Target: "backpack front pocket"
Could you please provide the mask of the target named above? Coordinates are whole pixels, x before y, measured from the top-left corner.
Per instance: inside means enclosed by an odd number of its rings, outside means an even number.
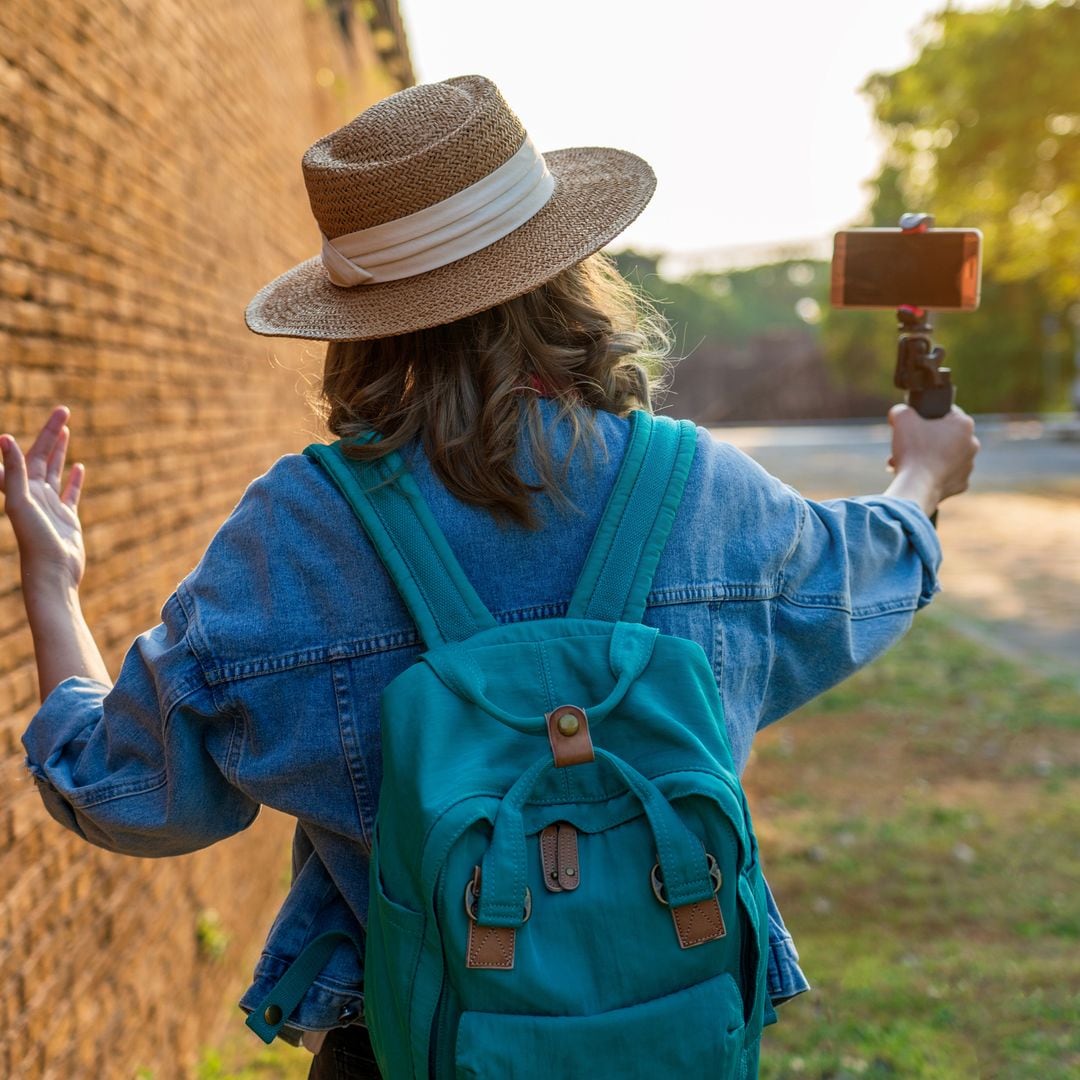
[[[714,1080],[740,1077],[745,1035],[742,998],[733,976],[725,973],[686,989],[651,1001],[590,1016],[547,1016],[466,1011],[461,1015],[456,1044],[456,1077],[460,1080],[573,1080],[584,1076],[591,1080],[655,1080],[655,1076],[709,1077]]]

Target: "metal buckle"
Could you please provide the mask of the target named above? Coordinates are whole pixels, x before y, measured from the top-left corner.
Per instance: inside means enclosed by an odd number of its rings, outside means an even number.
[[[658,861],[651,870],[650,878],[652,889],[657,900],[666,906],[668,902],[664,894],[665,890]],[[714,857],[706,851],[706,856],[708,863],[709,874],[714,883],[713,893],[719,892],[722,882],[722,873]]]
[[[469,881],[466,886],[464,897],[465,910],[468,917],[472,922],[477,923],[476,909],[479,896],[480,868],[478,864],[474,869],[473,877]],[[528,921],[531,915],[532,905],[531,890],[526,886],[524,910],[524,922]]]

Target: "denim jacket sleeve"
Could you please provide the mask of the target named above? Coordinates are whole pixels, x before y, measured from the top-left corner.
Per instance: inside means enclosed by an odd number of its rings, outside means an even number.
[[[937,576],[942,556],[940,542],[928,517],[915,501],[882,495],[816,501],[804,498],[785,484],[797,522],[795,540],[779,572],[778,590],[772,613],[772,646],[767,685],[758,723],[759,729],[779,719],[834,686],[885,652],[909,630],[915,612],[926,605],[941,588]]]
[[[896,643],[910,627],[914,616],[940,589],[937,575],[943,553],[931,521],[914,501],[880,494],[816,501],[805,497],[733,445],[712,438],[701,429],[702,497],[691,509],[684,533],[693,539],[672,551],[682,574],[707,583],[717,599],[715,652],[719,684],[736,763],[745,764],[755,732],[787,715],[854,673]]]
[[[238,718],[223,711],[192,650],[188,636],[190,597],[185,604],[182,581],[160,610],[162,622],[138,636],[127,653],[114,687],[85,676],[70,676],[52,689],[24,732],[25,763],[52,818],[88,841],[116,853],[151,857],[181,854],[202,848],[246,828],[256,817],[260,806],[229,781],[239,746]]]

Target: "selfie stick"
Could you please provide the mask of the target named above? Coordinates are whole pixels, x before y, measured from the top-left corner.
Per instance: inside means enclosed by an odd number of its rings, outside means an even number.
[[[930,336],[932,329],[927,310],[911,305],[902,305],[897,309],[899,341],[894,386],[906,390],[906,402],[926,419],[942,418],[950,411],[955,399],[955,387],[951,381],[951,369],[939,366],[946,355],[942,347],[933,345]],[[901,216],[899,226],[904,233],[925,233],[934,225],[934,217],[929,214],[906,213]],[[930,518],[936,527],[937,510]]]
[[[932,328],[927,310],[917,306],[903,305],[898,308],[899,334],[897,364],[893,385],[907,391],[906,400],[923,418],[932,419],[943,417],[950,411],[955,399],[955,388],[951,381],[951,370],[939,366],[945,355],[945,350],[939,346],[934,346],[930,338]],[[925,233],[933,226],[933,215],[905,213],[900,219],[900,227],[904,233]]]

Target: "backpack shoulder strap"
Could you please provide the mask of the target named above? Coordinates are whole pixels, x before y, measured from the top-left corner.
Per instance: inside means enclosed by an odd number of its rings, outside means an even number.
[[[466,577],[400,454],[396,450],[374,462],[359,462],[344,455],[340,439],[328,445],[313,442],[302,452],[324,467],[356,513],[398,589],[428,649],[459,640],[497,624]],[[350,442],[365,442],[379,437],[376,432],[366,432]]]
[[[647,595],[684,491],[696,447],[697,433],[693,421],[652,415],[643,409],[630,413],[630,433],[623,460],[568,609],[568,616],[615,621],[641,622],[645,609]]]

